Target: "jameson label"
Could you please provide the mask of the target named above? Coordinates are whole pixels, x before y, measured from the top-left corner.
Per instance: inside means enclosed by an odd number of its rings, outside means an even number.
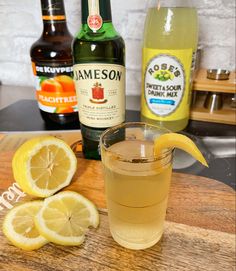
[[[192,57],[192,50],[159,50],[144,48],[143,55],[144,60],[143,75],[142,109],[142,114],[149,118],[159,120],[164,118],[167,120],[177,120],[188,116],[189,112],[189,102],[190,80]]]
[[[125,67],[121,65],[89,63],[91,64],[78,64],[74,65],[74,79],[76,84],[77,96],[80,101],[79,108],[80,122],[85,125],[96,128],[104,128],[113,126],[122,123],[125,119]]]
[[[41,110],[50,113],[57,113],[57,114],[78,112],[76,93],[73,79],[73,69],[72,65],[63,65],[65,66],[54,64],[55,65],[49,64],[32,62],[33,71],[35,79],[36,92],[36,96],[38,101],[38,105]]]

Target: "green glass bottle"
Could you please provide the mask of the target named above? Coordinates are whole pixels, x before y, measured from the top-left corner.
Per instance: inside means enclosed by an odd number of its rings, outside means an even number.
[[[116,31],[112,23],[110,0],[81,0],[82,8],[82,24],[80,30],[74,39],[72,47],[74,66],[74,78],[76,86],[77,95],[79,99],[79,113],[83,145],[84,158],[100,160],[99,140],[101,134],[106,128],[121,124],[125,119],[125,45],[123,39]]]

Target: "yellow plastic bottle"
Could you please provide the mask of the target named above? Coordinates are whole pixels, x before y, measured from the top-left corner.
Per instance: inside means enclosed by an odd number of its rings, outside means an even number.
[[[194,68],[198,37],[198,26],[197,13],[196,9],[192,7],[190,1],[185,0],[181,1],[167,1],[167,7],[163,5],[166,1],[158,1],[156,7],[149,9],[146,18],[143,45],[142,74],[141,119],[148,123],[161,125],[173,131],[179,131],[183,129],[187,126],[189,118],[191,97],[191,81]]]

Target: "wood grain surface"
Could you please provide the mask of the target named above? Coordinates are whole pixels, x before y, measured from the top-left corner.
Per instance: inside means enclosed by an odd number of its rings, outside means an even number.
[[[202,177],[177,173],[173,173],[166,221],[165,233],[161,241],[153,247],[144,251],[133,251],[125,249],[116,244],[110,236],[106,211],[100,211],[101,223],[99,229],[89,231],[86,241],[79,247],[65,247],[49,244],[35,252],[25,252],[11,245],[0,230],[0,270],[7,271],[11,270],[20,271],[78,270],[89,271],[121,271],[188,270],[215,270],[220,271],[235,270],[235,193],[231,188],[220,182]],[[78,170],[70,186],[65,190],[76,190],[91,200],[100,208],[106,208],[101,162],[78,158]],[[0,196],[14,181],[11,166],[11,162],[13,155],[12,151],[0,152]],[[7,210],[5,209],[0,212],[0,228]],[[28,195],[22,201],[31,200]]]
[[[0,270],[8,271],[12,270],[23,271],[63,271],[67,270],[88,271],[160,271],[164,270],[169,271],[174,270],[178,271],[193,270],[221,271],[234,270],[235,266],[235,256],[234,252],[235,246],[235,239],[233,234],[224,233],[210,230],[206,230],[199,228],[171,222],[166,222],[165,227],[165,232],[160,242],[151,248],[141,251],[134,251],[123,248],[116,244],[110,235],[108,227],[108,220],[106,212],[100,210],[100,227],[96,230],[90,230],[87,235],[85,242],[79,247],[65,247],[52,244],[48,244],[37,251],[27,252],[18,249],[13,246],[0,234],[1,249],[0,252]]]
[[[233,189],[221,182],[203,177],[178,173],[173,173],[167,212],[167,220],[192,226],[196,226],[208,229],[216,230],[231,233],[235,233],[235,193]],[[78,169],[69,186],[63,190],[73,190],[82,194],[91,200],[100,208],[106,208],[104,188],[104,183],[102,171],[102,165],[100,161],[88,160],[82,158],[78,158]],[[11,186],[14,181],[11,165],[11,161],[13,156],[13,152],[0,153],[0,193],[6,191],[9,186]],[[23,200],[29,200],[32,198],[28,196]]]

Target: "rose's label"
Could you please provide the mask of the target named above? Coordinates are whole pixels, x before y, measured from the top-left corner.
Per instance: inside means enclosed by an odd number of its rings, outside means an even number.
[[[142,115],[148,118],[156,120],[164,120],[171,121],[186,118],[189,114],[189,101],[190,81],[192,58],[192,49],[182,50],[161,50],[144,48],[143,53],[143,80],[142,103]]]
[[[77,95],[80,102],[79,105],[79,114],[81,123],[87,126],[98,128],[104,128],[113,126],[122,123],[125,119],[125,67],[120,65],[91,63],[89,64],[78,64],[74,65],[74,78],[76,85]]]
[[[78,111],[76,94],[74,82],[72,78],[73,74],[73,67],[67,65],[63,66],[54,64],[54,65],[47,64],[43,64],[32,62],[33,71],[35,76],[36,95],[38,102],[39,108],[43,111],[50,113],[70,113]]]
[[[103,21],[102,17],[100,15],[100,11],[99,0],[88,0],[88,3],[89,15],[87,19],[87,23],[89,27],[91,30],[96,32],[98,30],[102,27]]]

